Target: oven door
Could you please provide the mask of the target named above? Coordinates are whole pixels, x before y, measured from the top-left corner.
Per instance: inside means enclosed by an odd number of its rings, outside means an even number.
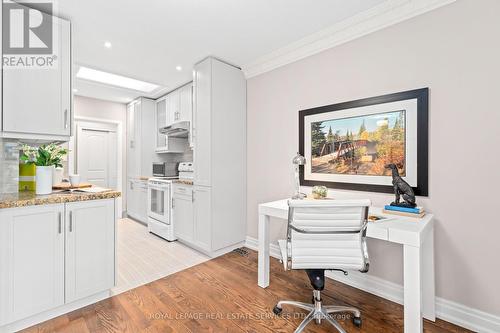
[[[151,184],[151,182],[148,186],[148,215],[149,217],[166,224],[170,224],[169,214],[170,210],[169,202],[170,200],[170,186],[165,184],[159,185]]]

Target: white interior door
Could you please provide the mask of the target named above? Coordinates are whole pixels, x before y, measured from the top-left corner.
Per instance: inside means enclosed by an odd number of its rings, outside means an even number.
[[[112,127],[99,125],[100,124],[80,123],[77,127],[77,172],[80,174],[81,182],[87,182],[99,186],[109,188],[117,188],[118,169],[117,150],[117,134]]]

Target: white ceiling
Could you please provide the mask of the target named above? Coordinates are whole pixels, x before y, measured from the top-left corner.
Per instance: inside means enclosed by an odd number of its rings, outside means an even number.
[[[165,87],[165,92],[191,80],[192,65],[210,54],[237,65],[243,66],[273,51],[320,30],[324,29],[383,2],[382,0],[174,0],[58,0],[59,16],[72,20],[74,63],[154,83]],[[76,80],[75,85],[80,95],[123,102],[127,102],[142,94],[135,92]],[[106,40],[112,43],[112,49],[106,49],[103,45]],[[180,72],[174,68],[179,65],[184,69]]]

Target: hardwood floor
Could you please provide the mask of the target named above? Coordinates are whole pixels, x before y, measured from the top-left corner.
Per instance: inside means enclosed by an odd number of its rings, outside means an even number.
[[[146,226],[127,218],[118,220],[117,227],[117,250],[118,272],[117,286],[112,290],[112,294],[116,295],[127,290],[137,287],[185,269],[203,262],[209,260],[208,257],[186,246],[179,242],[168,242],[154,235],[149,233]]]
[[[234,252],[203,263],[129,291],[30,328],[24,332],[193,332],[293,332],[302,319],[304,313],[294,314],[297,309],[285,306],[281,317],[274,316],[271,309],[279,299],[297,300],[309,303],[311,298],[311,289],[304,271],[285,272],[277,259],[271,259],[271,285],[266,289],[257,287],[257,254],[249,250],[248,257]],[[361,309],[363,318],[363,328],[357,329],[350,320],[339,320],[342,326],[349,332],[387,333],[394,332],[403,332],[402,321],[403,310],[402,306],[329,279],[323,295],[325,304],[343,304],[355,306]],[[446,322],[438,320],[434,323],[425,320],[424,332],[471,332]],[[333,328],[324,323],[318,325],[311,323],[305,332],[334,332]]]

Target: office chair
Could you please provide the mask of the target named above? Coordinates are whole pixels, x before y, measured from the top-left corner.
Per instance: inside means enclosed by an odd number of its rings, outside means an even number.
[[[360,328],[362,322],[360,310],[354,307],[338,306],[326,306],[322,304],[321,293],[325,284],[325,270],[338,270],[347,275],[347,270],[358,270],[362,272],[368,272],[369,262],[366,244],[366,232],[368,209],[371,204],[370,200],[288,200],[289,209],[287,233],[287,240],[278,240],[285,270],[296,269],[305,269],[313,289],[313,304],[293,301],[279,301],[272,311],[277,315],[281,314],[283,305],[288,305],[311,311],[294,332],[302,332],[309,323],[314,319],[318,325],[323,318],[342,333],[347,333],[331,315],[338,313],[353,313],[353,324]]]

